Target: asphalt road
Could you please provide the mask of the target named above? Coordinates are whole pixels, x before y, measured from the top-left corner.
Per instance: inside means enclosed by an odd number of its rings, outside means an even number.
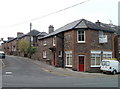
[[[9,56],[7,56],[6,59],[3,59],[3,63],[4,62],[6,66],[2,69],[2,86],[5,87],[118,87],[118,76],[111,75],[104,77],[102,77],[103,75],[100,77],[95,77],[91,75],[92,76],[87,75],[90,77],[77,77],[65,76],[59,75],[44,71],[39,65],[37,65],[30,60],[19,57]]]

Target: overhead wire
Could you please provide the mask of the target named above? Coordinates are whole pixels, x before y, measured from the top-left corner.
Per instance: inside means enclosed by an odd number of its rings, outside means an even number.
[[[50,13],[36,18],[29,20],[18,23],[6,26],[0,27],[1,28],[5,28],[12,27],[23,24],[34,21],[40,19],[44,18],[51,15],[64,11],[68,9],[72,8],[81,4],[83,4],[91,0],[86,0],[84,1],[71,6],[65,8],[57,11],[53,12]]]

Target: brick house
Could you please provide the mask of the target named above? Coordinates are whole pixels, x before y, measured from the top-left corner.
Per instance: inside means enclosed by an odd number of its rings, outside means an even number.
[[[36,30],[32,30],[32,31],[26,34],[24,34],[20,32],[17,33],[17,37],[13,38],[9,37],[8,41],[7,41],[3,44],[2,45],[5,53],[9,55],[18,55],[23,56],[23,53],[20,53],[20,51],[18,45],[20,41],[20,40],[24,39],[30,41],[31,40],[31,44],[32,46],[36,46],[37,42],[37,36],[40,32]],[[31,38],[30,37],[31,35]]]
[[[100,63],[102,59],[106,58],[110,58],[115,57],[114,52],[115,52],[114,47],[114,37],[116,36],[115,31],[115,29],[114,29],[110,26],[100,22],[93,23],[84,19],[80,19],[80,20],[75,21],[66,25],[43,37],[38,39],[39,40],[38,45],[38,59],[45,62],[55,66],[62,67],[67,67],[73,69],[71,70],[80,71],[86,72],[84,71],[93,72],[99,72],[100,70]]]
[[[114,26],[115,29],[117,29],[117,37],[116,35],[114,43],[115,45],[115,58],[117,58],[120,62],[120,26]]]

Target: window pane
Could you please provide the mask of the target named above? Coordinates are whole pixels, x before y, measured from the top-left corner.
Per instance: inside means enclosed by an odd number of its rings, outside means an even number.
[[[91,65],[95,65],[95,59],[91,59]]]
[[[100,65],[101,59],[101,54],[96,53],[92,53],[94,54],[91,54],[91,65]]]
[[[78,31],[78,41],[85,41],[84,32],[85,31]]]
[[[103,58],[105,59],[112,58],[112,54],[103,54]]]
[[[78,41],[81,41],[81,36],[79,34],[79,37]]]
[[[66,51],[66,66],[71,67],[72,65],[72,55],[71,51]]]
[[[67,65],[69,65],[69,57],[67,57]]]
[[[110,64],[110,62],[108,61],[106,61],[106,66],[109,66]]]
[[[96,57],[96,65],[100,65],[100,57]]]
[[[84,31],[81,31],[82,35],[84,35]]]
[[[95,54],[91,54],[91,57],[95,57]]]
[[[72,65],[72,57],[70,57],[70,65]]]
[[[80,41],[84,41],[84,35],[82,35],[82,40]]]

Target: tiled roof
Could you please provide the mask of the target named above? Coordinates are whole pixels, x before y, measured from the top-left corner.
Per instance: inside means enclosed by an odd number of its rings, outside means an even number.
[[[75,21],[68,24],[62,27],[47,35],[39,39],[47,38],[46,37],[57,35],[56,34],[70,30],[77,29],[87,29],[87,28],[92,30],[96,30],[99,31],[100,30],[110,32],[115,32],[114,29],[109,26],[105,25],[106,24],[101,23],[99,27],[97,24],[84,19],[80,19],[80,20]]]

